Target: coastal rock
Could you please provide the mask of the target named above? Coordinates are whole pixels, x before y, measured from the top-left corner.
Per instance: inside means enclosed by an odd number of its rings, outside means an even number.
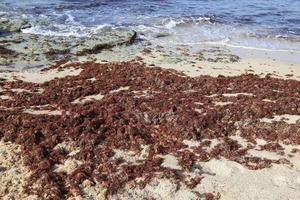
[[[86,38],[83,40],[79,41],[79,44],[75,46],[76,47],[72,49],[72,53],[76,55],[80,55],[95,54],[99,53],[104,50],[108,50],[115,47],[120,46],[133,44],[138,34],[134,31],[118,31],[116,32],[106,33],[102,35],[89,39],[90,38]]]
[[[29,28],[31,26],[26,20],[18,19],[11,20],[7,19],[1,19],[0,22],[0,31],[1,29],[0,33],[3,32],[19,32],[22,30],[20,29]]]
[[[0,45],[0,64],[4,64],[3,65],[11,63],[11,62],[17,55],[18,54],[14,51],[8,48],[4,47]]]
[[[13,55],[15,52],[9,49],[2,46],[0,46],[0,55]]]
[[[11,68],[11,67],[21,69],[28,68],[32,68],[35,66],[45,66],[58,60],[73,60],[84,59],[92,55],[101,54],[104,50],[108,54],[114,54],[111,52],[116,51],[125,56],[129,54],[127,47],[135,42],[137,35],[136,31],[116,30],[109,30],[104,33],[94,35],[90,37],[67,37],[53,36],[37,35],[20,32],[10,32],[6,31],[0,38],[0,54],[2,55],[0,59],[0,65]],[[5,23],[5,29],[14,30],[18,30],[16,25],[13,26],[9,25],[10,21],[6,20],[2,20],[3,28]],[[20,24],[19,29],[22,27]]]

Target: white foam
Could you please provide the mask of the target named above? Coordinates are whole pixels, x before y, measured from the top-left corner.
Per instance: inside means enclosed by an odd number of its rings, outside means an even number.
[[[55,25],[58,27],[58,31],[54,31],[47,29],[45,29],[38,25],[27,28],[22,30],[23,33],[30,34],[40,35],[47,36],[66,37],[90,37],[89,31],[85,31],[81,30],[86,28],[83,27],[81,27],[75,26],[77,27],[71,26]]]

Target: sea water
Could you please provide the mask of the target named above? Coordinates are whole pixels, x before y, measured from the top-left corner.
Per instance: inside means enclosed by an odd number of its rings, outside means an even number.
[[[256,49],[300,52],[300,0],[83,0],[17,0],[0,0],[0,18],[6,18],[11,19],[20,18],[29,20],[33,26],[22,31],[26,33],[59,36],[89,37],[93,35],[113,29],[126,29],[135,30],[141,39],[152,41],[158,41],[170,45],[191,45],[214,44],[226,45],[232,47],[251,48]]]

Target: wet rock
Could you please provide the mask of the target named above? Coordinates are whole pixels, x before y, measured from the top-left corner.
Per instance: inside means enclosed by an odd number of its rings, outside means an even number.
[[[31,26],[27,21],[20,19],[8,20],[10,19],[1,19],[0,22],[0,30],[2,30],[2,32],[19,32],[22,30],[20,29],[29,28]]]
[[[233,63],[238,62],[240,61],[240,57],[236,55],[229,55],[229,62]]]
[[[0,47],[0,66],[1,64],[3,65],[7,65],[11,64],[13,60],[17,55],[18,54],[14,51],[5,47],[1,46]]]
[[[14,51],[2,46],[0,46],[0,55],[5,56],[10,56],[15,54],[15,51]]]
[[[160,32],[162,33],[158,33],[154,36],[157,38],[167,37],[171,35],[170,33],[166,32]]]
[[[4,57],[0,58],[0,65],[12,67],[16,68],[20,68],[43,65],[44,66],[59,60],[82,60],[91,59],[91,56],[96,55],[94,56],[104,55],[104,57],[99,60],[104,60],[111,57],[112,54],[117,59],[123,59],[130,60],[134,58],[129,51],[136,52],[137,48],[128,49],[130,45],[136,42],[137,33],[133,31],[117,30],[110,30],[104,33],[82,38],[80,37],[63,37],[28,34],[20,32],[7,32],[0,37],[0,45],[2,47],[2,52],[6,51],[5,55],[11,54],[9,58]],[[3,20],[3,23],[11,23],[7,20]],[[14,51],[13,57],[12,52],[8,52],[6,49]]]
[[[95,54],[99,53],[104,50],[108,50],[118,46],[129,45],[133,44],[137,36],[137,33],[133,31],[128,32],[126,31],[120,31],[116,32],[112,32],[108,34],[100,36],[98,34],[97,38],[92,38],[81,41],[79,43],[76,47],[72,49],[72,53],[76,55],[80,55]]]

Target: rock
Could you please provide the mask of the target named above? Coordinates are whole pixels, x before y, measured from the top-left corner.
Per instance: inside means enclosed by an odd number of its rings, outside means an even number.
[[[167,37],[171,35],[170,33],[166,32],[160,32],[162,33],[157,33],[155,36],[156,38]]]
[[[137,33],[133,31],[119,30],[111,30],[88,37],[81,38],[75,37],[69,37],[49,36],[29,34],[21,32],[13,32],[3,31],[4,34],[0,36],[0,65],[5,66],[11,66],[19,68],[25,68],[37,66],[46,65],[62,59],[67,60],[77,60],[80,56],[87,57],[91,55],[98,54],[104,51],[102,55],[109,57],[108,54],[112,54],[116,50],[123,56],[128,54],[126,47],[132,44],[136,41]],[[16,30],[16,25],[12,26],[11,21],[3,19],[0,22],[2,29],[11,30]],[[21,25],[18,25],[20,30]],[[101,59],[107,59],[106,57]]]
[[[9,49],[2,46],[0,46],[0,55],[14,55],[15,53],[15,52]]]
[[[110,49],[118,46],[129,45],[133,44],[138,34],[134,31],[118,31],[116,32],[106,33],[95,38],[88,39],[86,38],[80,42],[79,41],[79,45],[76,45],[76,47],[72,49],[72,53],[80,56],[90,54],[96,54],[101,52],[101,51]]]
[[[0,31],[1,29],[0,33],[7,32],[20,32],[21,30],[22,29],[31,27],[31,26],[27,21],[20,19],[8,20],[10,19],[1,19],[0,22]]]
[[[14,51],[10,49],[0,45],[0,65],[7,65],[11,63],[13,61],[11,61],[16,55],[17,57],[17,53]]]
[[[240,57],[236,55],[229,55],[229,61],[232,63],[239,62],[240,61]]]

